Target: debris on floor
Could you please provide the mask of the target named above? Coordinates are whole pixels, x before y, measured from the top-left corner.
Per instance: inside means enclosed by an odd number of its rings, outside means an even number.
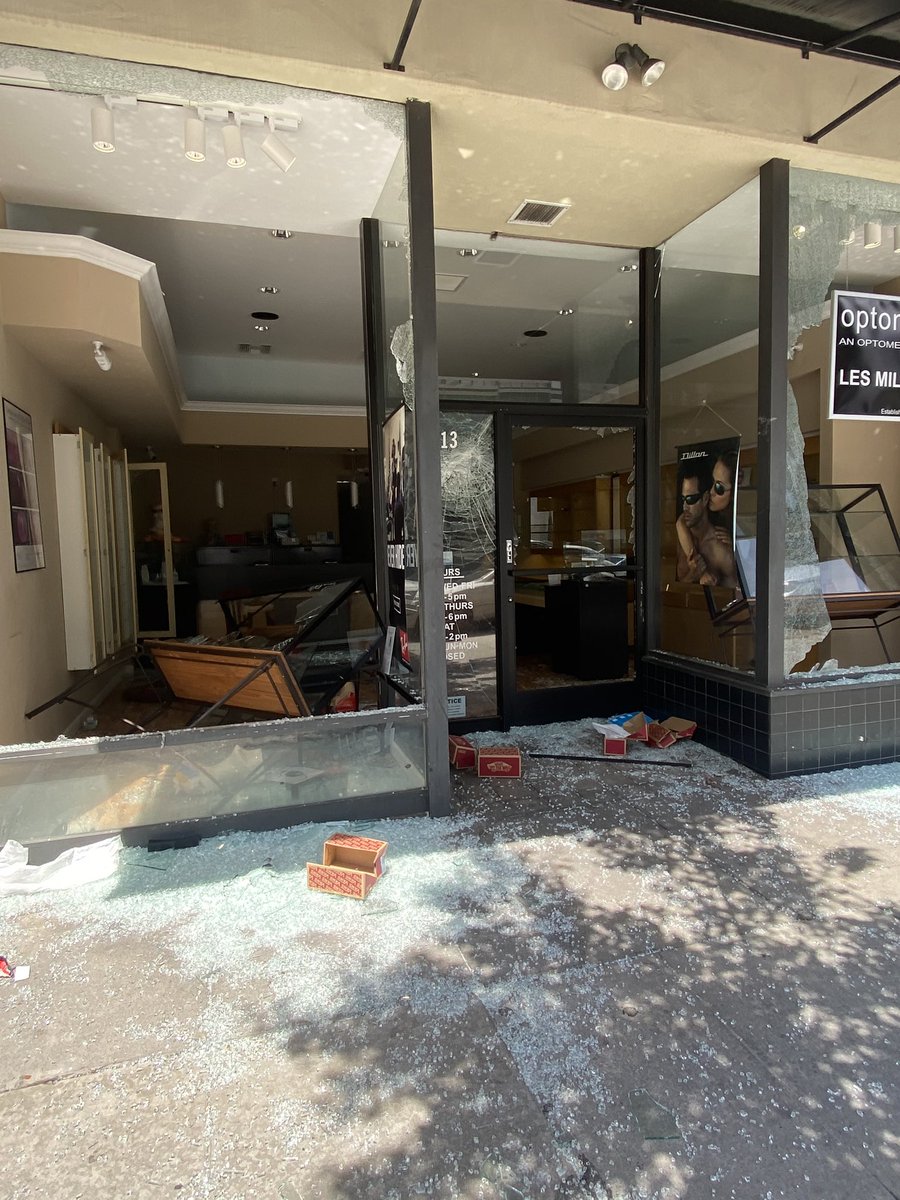
[[[517,778],[521,776],[522,770],[521,751],[515,746],[491,746],[478,748],[476,768],[479,777],[490,777]]]
[[[99,841],[67,849],[50,862],[39,865],[28,864],[29,850],[20,843],[9,839],[0,851],[0,894],[27,894],[46,891],[67,889],[105,879],[115,873],[122,844],[119,835]]]
[[[322,864],[307,863],[307,881],[309,889],[364,900],[383,873],[384,867],[383,862],[388,843],[381,840],[340,833],[327,839],[324,845]]]

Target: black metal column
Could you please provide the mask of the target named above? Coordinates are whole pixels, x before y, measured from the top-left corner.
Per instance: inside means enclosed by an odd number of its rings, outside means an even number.
[[[384,325],[384,304],[379,221],[367,218],[361,221],[361,247],[363,294],[363,314],[367,411],[368,447],[373,513],[375,524],[374,544],[376,597],[378,612],[387,623],[389,610],[388,572],[384,522],[386,506],[383,458],[383,424],[385,416],[385,384],[382,366],[383,348],[386,344]]]
[[[415,473],[418,544],[420,634],[423,688],[426,710],[426,761],[429,807],[432,817],[450,814],[450,790],[443,584],[441,471],[436,317],[434,234],[430,105],[410,99],[407,103],[412,314],[414,336],[415,406]]]
[[[648,650],[658,648],[660,641],[660,589],[661,541],[659,492],[661,475],[660,458],[660,314],[661,253],[657,248],[645,248],[640,251],[640,328],[639,335],[640,357],[640,405],[645,417],[637,428],[636,473],[638,506],[635,553],[637,564],[644,568],[637,578],[639,593],[636,628],[636,657],[638,664]]]
[[[764,165],[760,172],[760,228],[758,410],[758,459],[755,653],[757,682],[768,687],[778,687],[784,680],[784,637],[785,605],[784,588],[788,370],[789,162],[775,158]]]

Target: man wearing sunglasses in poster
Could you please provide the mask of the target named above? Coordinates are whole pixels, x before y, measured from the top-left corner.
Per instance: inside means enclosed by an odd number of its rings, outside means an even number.
[[[733,438],[681,447],[677,449],[678,485],[676,524],[676,579],[681,582],[735,588],[738,584],[734,547],[735,527],[735,497],[740,438]]]

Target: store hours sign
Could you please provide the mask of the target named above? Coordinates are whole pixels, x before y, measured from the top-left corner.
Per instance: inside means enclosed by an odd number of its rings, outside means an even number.
[[[900,420],[900,297],[842,291],[832,293],[830,417],[834,419],[877,420]]]

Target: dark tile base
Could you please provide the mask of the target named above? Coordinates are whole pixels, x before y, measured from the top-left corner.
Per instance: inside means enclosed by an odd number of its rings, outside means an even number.
[[[770,778],[830,770],[842,767],[900,760],[898,721],[900,717],[900,680],[875,684],[803,685],[768,691],[736,676],[731,680],[666,662],[647,660],[643,665],[644,708],[658,714],[684,716],[698,722],[697,739]]]

